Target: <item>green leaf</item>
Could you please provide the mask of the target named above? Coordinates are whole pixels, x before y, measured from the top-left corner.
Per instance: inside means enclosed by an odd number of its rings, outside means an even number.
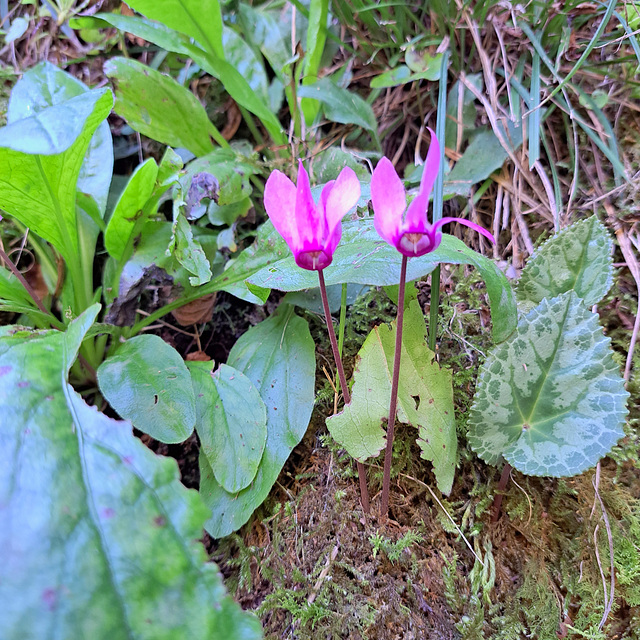
[[[204,108],[193,94],[170,77],[158,72],[130,58],[115,58],[105,61],[104,73],[112,80],[116,95],[115,111],[125,119],[132,128],[151,138],[168,145],[187,148],[197,156],[205,155],[214,148],[210,136],[211,124]]]
[[[344,222],[342,240],[335,253],[333,262],[325,271],[326,284],[353,283],[380,286],[395,285],[399,283],[401,256],[395,249],[380,239],[374,228],[372,220],[367,219]],[[268,221],[261,228],[254,244],[247,248],[227,270],[206,286],[213,291],[243,280],[262,287],[289,292],[317,287],[317,274],[298,268],[285,242]],[[416,280],[432,272],[440,262],[456,264],[471,264],[477,268],[485,281],[491,305],[494,339],[499,342],[507,338],[515,328],[517,320],[515,297],[508,281],[493,261],[472,250],[454,236],[444,234],[441,245],[433,252],[419,258],[413,258],[408,261],[407,281]]]
[[[28,70],[12,90],[7,111],[7,122],[11,124],[40,112],[47,108],[88,92],[88,87],[68,73],[45,61]],[[77,182],[77,190],[92,197],[98,206],[100,217],[104,216],[113,168],[113,144],[109,124],[104,120],[97,128],[88,147]]]
[[[610,339],[604,337],[596,315],[588,311],[581,300],[571,291],[549,300],[545,299],[519,321],[516,333],[506,342],[493,349],[483,367],[469,420],[469,443],[482,459],[491,464],[498,464],[502,456],[513,466],[525,474],[558,477],[575,475],[595,465],[624,434],[625,406],[628,394],[610,351]]]
[[[465,140],[469,132],[475,130],[475,123],[477,114],[475,104],[475,97],[473,93],[463,85],[460,81],[456,81],[451,87],[448,94],[447,101],[447,118],[445,126],[445,146],[451,149],[456,149],[459,114],[458,115],[460,93],[462,93],[461,125],[463,130],[463,141]],[[481,74],[467,74],[467,80],[481,92],[483,91],[483,79]]]
[[[457,443],[453,403],[452,377],[450,372],[439,367],[426,343],[426,327],[424,317],[417,301],[412,301],[405,314],[398,394],[398,418],[400,422],[418,427],[418,440],[422,458],[432,461],[439,489],[446,494],[451,491],[455,469]],[[394,359],[396,324],[380,325],[372,330],[358,354],[352,391],[352,400],[341,412],[327,419],[327,426],[332,436],[353,457],[363,462],[370,457],[375,457],[386,445],[385,430],[382,425],[388,417]]]
[[[474,136],[470,143],[445,180],[445,194],[468,195],[473,185],[483,181],[495,171],[501,168],[508,157],[508,154],[493,131],[488,129],[479,132]],[[510,141],[513,151],[522,144],[522,127],[510,126],[505,138]]]
[[[236,530],[248,520],[253,512],[267,497],[291,451],[302,439],[308,426],[314,402],[315,368],[315,347],[306,321],[294,314],[292,306],[282,305],[274,315],[249,330],[234,345],[228,359],[228,364],[241,371],[251,380],[259,391],[267,410],[267,439],[265,449],[255,478],[250,486],[236,494],[227,492],[219,485],[205,456],[201,453],[199,462],[201,475],[200,492],[213,515],[204,526],[213,537],[222,537]]]
[[[121,417],[132,422],[135,427],[159,441],[167,443],[183,442],[192,433],[196,419],[194,394],[189,373],[182,359],[176,351],[156,335],[142,335],[127,340],[114,355],[103,362],[98,369],[98,382],[101,392]]]
[[[194,180],[203,174],[210,174],[215,180],[215,195],[211,196],[204,194],[197,202],[206,197],[221,206],[238,202],[247,198],[252,192],[250,178],[257,170],[241,156],[231,149],[218,149],[189,163],[185,172],[180,178],[180,193],[174,193],[174,198],[179,199],[180,207],[188,203],[190,190],[195,189],[198,185],[194,185]],[[192,206],[186,212],[191,217],[198,217],[192,212]],[[203,206],[202,213],[206,210]]]
[[[142,164],[137,166],[120,197],[108,224],[104,237],[105,246],[110,255],[117,260],[122,260],[126,249],[130,245],[135,229],[144,223],[145,213],[149,215],[150,211],[145,211],[145,206],[153,192],[158,172],[158,166],[153,158],[150,158]]]
[[[305,98],[314,98],[322,104],[325,116],[332,121],[344,124],[353,124],[369,131],[375,136],[377,135],[377,123],[371,106],[356,94],[340,87],[335,84],[328,78],[321,78],[311,85],[302,86],[298,88],[298,97]]]
[[[254,52],[238,33],[232,29],[225,26],[223,32],[223,45],[226,59],[245,79],[251,88],[255,93],[265,104],[269,104],[269,84],[263,62]]]
[[[424,74],[424,78],[433,81],[439,80],[440,75],[440,70],[443,53],[439,53],[432,57],[428,48],[418,49],[414,46],[408,48],[405,54],[405,61],[408,67],[415,73],[420,74]]]
[[[225,58],[225,50],[223,46],[223,24],[219,0],[164,0],[160,2],[153,0],[132,0],[128,4],[133,9],[149,18],[160,22],[196,40],[209,52],[220,58]]]
[[[7,45],[22,37],[28,28],[30,21],[22,17],[17,17],[11,21],[10,25],[3,37],[5,45]]]
[[[278,78],[284,82],[288,79],[290,65],[292,60],[291,51],[281,33],[278,22],[279,16],[278,12],[260,7],[253,7],[244,3],[238,3],[238,13],[243,33],[247,34],[247,38],[258,47],[269,63]]]
[[[170,244],[170,248],[175,243],[173,250],[173,254],[178,261],[189,273],[194,275],[189,277],[190,285],[196,287],[211,281],[212,275],[211,266],[202,246],[198,240],[194,238],[192,227],[183,215],[179,213],[176,218],[173,229],[174,236]]]
[[[550,298],[572,290],[590,306],[601,300],[607,293],[613,283],[612,240],[606,229],[596,216],[591,216],[564,229],[539,247],[527,263],[518,282],[517,293],[518,302],[528,311],[544,298]]]
[[[213,363],[192,362],[187,364],[191,373],[196,401],[196,430],[200,439],[202,453],[207,459],[216,480],[227,492],[234,493],[248,487],[255,477],[264,451],[267,435],[267,419],[266,408],[258,391],[249,378],[235,368],[222,364],[215,373],[211,371]]]
[[[98,310],[97,305],[70,325],[69,332],[7,333],[0,340],[0,412],[4,417],[0,440],[4,456],[0,471],[0,498],[4,515],[0,521],[0,562],[4,570],[0,586],[3,613],[0,617],[0,636],[5,640],[35,640],[54,636],[98,640],[168,640],[179,637],[197,640],[260,639],[258,619],[242,612],[225,591],[219,570],[208,560],[199,539],[208,513],[197,493],[182,486],[175,460],[157,456],[132,435],[130,424],[113,420],[87,405],[66,381],[66,370],[71,365],[84,334]]]
[[[95,130],[108,114],[113,103],[112,94],[107,90],[95,90],[71,99],[0,129],[0,207],[55,246],[70,264],[77,264],[79,250],[75,203],[76,195],[76,184],[85,153]]]
[[[275,141],[280,145],[286,141],[279,121],[266,104],[256,95],[240,72],[233,65],[222,58],[206,52],[190,42],[187,37],[162,24],[136,17],[122,16],[115,14],[98,14],[94,17],[71,20],[71,24],[82,27],[87,25],[92,26],[105,22],[119,29],[133,34],[157,45],[166,50],[182,54],[191,58],[204,70],[222,82],[226,90],[236,102],[259,117]]]

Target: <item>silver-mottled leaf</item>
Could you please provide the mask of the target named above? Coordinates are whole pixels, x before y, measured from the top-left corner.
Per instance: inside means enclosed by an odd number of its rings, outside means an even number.
[[[541,246],[527,264],[518,283],[517,296],[518,302],[528,311],[545,297],[550,298],[573,289],[589,305],[593,305],[602,299],[612,285],[613,277],[613,269],[611,256],[612,244],[611,237],[596,215],[567,227]]]
[[[482,370],[469,420],[469,443],[482,459],[491,464],[498,464],[502,456],[517,469],[529,475],[564,477],[575,475],[595,465],[624,434],[625,406],[628,395],[609,348],[610,340],[603,335],[596,316],[587,310],[580,298],[572,291],[550,300],[546,299],[520,320],[516,333],[492,350]]]

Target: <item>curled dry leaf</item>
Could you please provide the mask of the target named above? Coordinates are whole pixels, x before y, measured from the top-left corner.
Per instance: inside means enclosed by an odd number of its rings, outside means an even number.
[[[204,296],[177,309],[172,312],[173,316],[180,325],[187,326],[204,322],[208,322],[211,318],[215,304],[217,292],[215,292]]]

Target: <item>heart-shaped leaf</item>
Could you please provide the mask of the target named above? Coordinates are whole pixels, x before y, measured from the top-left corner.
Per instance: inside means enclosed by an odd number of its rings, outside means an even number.
[[[194,394],[188,369],[177,352],[159,337],[154,335],[142,335],[130,339],[121,346],[116,353],[101,364],[97,371],[100,390],[120,416],[131,421],[136,428],[162,442],[169,443],[183,442],[192,433],[196,419]]]
[[[256,474],[265,446],[267,435],[267,419],[266,408],[258,391],[249,378],[235,368],[222,364],[216,372],[211,372],[212,362],[189,362],[188,366],[191,373],[196,401],[196,430],[200,439],[202,453],[207,459],[217,482],[228,492],[235,493],[249,486]]]
[[[413,301],[405,311],[398,395],[398,418],[401,422],[415,426],[419,430],[418,443],[422,451],[422,458],[432,461],[439,489],[446,494],[450,493],[454,478],[457,443],[453,404],[452,376],[450,372],[439,367],[426,343],[426,328],[423,314],[417,301]],[[358,460],[363,461],[378,454],[386,444],[385,431],[381,425],[388,417],[394,360],[396,324],[384,325],[373,328],[358,354],[351,402],[339,413],[327,419],[327,426],[333,438]]]
[[[502,456],[517,469],[529,475],[562,477],[575,475],[595,465],[624,434],[623,429],[628,395],[609,348],[610,340],[604,336],[596,316],[586,309],[582,300],[572,291],[549,300],[545,299],[519,321],[516,333],[490,353],[483,367],[469,420],[469,443],[482,459],[491,464],[498,464]]]
[[[517,299],[527,311],[545,298],[555,297],[572,289],[590,306],[600,301],[607,293],[613,283],[613,268],[611,256],[612,246],[612,238],[603,225],[596,216],[591,216],[564,229],[539,247],[522,272],[517,289]]]
[[[197,493],[181,486],[176,461],[155,455],[132,435],[131,424],[113,420],[86,404],[65,379],[85,333],[100,308],[96,305],[72,323],[67,334],[59,332],[26,333],[9,329],[0,340],[0,413],[4,418],[0,436],[4,464],[0,465],[0,562],[2,567],[0,633],[3,640],[22,640],[55,637],[106,640],[191,638],[195,640],[260,639],[258,619],[242,612],[225,592],[221,576],[214,564],[207,562],[203,547],[197,541],[208,513]]]
[[[315,347],[306,321],[296,315],[290,305],[281,305],[274,315],[249,330],[236,342],[229,355],[228,364],[241,371],[250,379],[259,391],[267,409],[267,439],[264,452],[255,478],[249,487],[237,493],[229,493],[220,486],[205,456],[201,453],[199,462],[201,475],[200,493],[213,515],[204,526],[213,537],[222,537],[236,530],[248,520],[255,509],[265,500],[292,450],[299,443],[307,429],[314,402],[315,370]]]

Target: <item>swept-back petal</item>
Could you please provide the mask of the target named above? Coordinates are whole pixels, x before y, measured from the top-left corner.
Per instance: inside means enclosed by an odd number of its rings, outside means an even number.
[[[278,170],[273,170],[266,183],[264,194],[264,205],[267,213],[274,226],[290,247],[299,243],[299,237],[295,223],[294,216],[296,201],[296,186],[287,176]]]
[[[390,244],[394,244],[394,239],[398,237],[402,224],[402,217],[406,207],[406,196],[404,187],[392,164],[387,158],[383,157],[378,163],[373,173],[371,183],[371,195],[374,212],[374,225],[379,235]]]
[[[327,221],[328,233],[332,234],[333,230],[340,222],[346,213],[357,204],[361,191],[360,183],[354,171],[350,167],[345,167],[340,173],[338,177],[333,184],[329,188],[330,182],[323,190],[323,195],[328,186],[329,190],[324,206],[325,217]]]
[[[486,230],[481,226],[475,223],[465,219],[453,217],[445,217],[440,220],[434,225],[434,229],[437,229],[443,225],[453,222],[457,222],[461,224],[471,228],[475,230],[486,237],[495,245],[496,241],[492,234]]]
[[[435,133],[432,129],[427,128],[431,135],[431,141],[425,162],[425,166],[423,172],[420,185],[420,192],[429,196],[437,177],[440,166],[440,145]]]
[[[299,246],[291,247],[294,252],[301,251],[314,251],[322,248],[323,240],[326,235],[326,223],[323,217],[319,216],[312,194],[308,174],[300,160],[299,166],[295,205],[295,224],[299,237]]]

